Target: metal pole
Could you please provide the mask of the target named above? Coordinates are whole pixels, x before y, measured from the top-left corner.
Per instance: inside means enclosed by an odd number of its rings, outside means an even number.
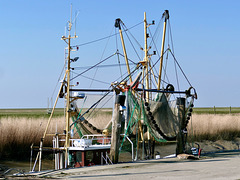
[[[32,172],[34,172],[36,166],[37,160],[38,162],[39,154],[41,153],[38,152],[37,156],[32,169]]]
[[[148,53],[147,40],[148,36],[147,31],[147,23],[146,16],[146,12],[144,12],[144,31],[145,37],[144,35],[145,39],[145,51],[144,49],[145,53],[145,63],[146,61],[145,66],[146,64],[145,68],[146,76],[145,83],[146,89],[149,89],[149,79],[148,66],[149,62],[148,61]],[[148,103],[149,99],[149,92],[146,92],[146,100]]]
[[[52,110],[51,114],[48,121],[47,126],[43,135],[43,140],[45,138],[49,125],[53,115],[56,105],[58,101],[59,96],[61,92],[61,90],[63,86],[64,83],[62,81],[61,86],[58,93],[57,97],[55,101],[54,106]],[[65,79],[67,73],[66,71],[63,79]]]
[[[43,142],[43,138],[41,138],[39,152],[39,171],[41,171],[42,157],[42,150]]]
[[[132,161],[134,161],[134,148],[133,143],[129,138],[127,135],[126,137],[131,144],[132,152]]]
[[[123,37],[120,23],[122,22],[121,19],[116,19],[115,23],[115,27],[118,27],[119,28],[119,32],[121,40],[123,50],[124,54],[124,56],[126,64],[129,77],[130,83],[132,82],[132,78],[130,74],[131,73],[130,70],[128,59],[127,55],[124,41]]]
[[[166,17],[165,18],[163,32],[162,44],[161,51],[160,62],[159,73],[158,84],[157,89],[160,90],[161,80],[162,73],[163,59],[164,47],[165,41],[166,29],[167,19],[169,19],[169,15],[168,10],[165,10],[164,14],[162,15]]]
[[[34,144],[32,142],[31,149],[30,162],[30,170],[31,172],[32,162],[33,150],[33,146]]]

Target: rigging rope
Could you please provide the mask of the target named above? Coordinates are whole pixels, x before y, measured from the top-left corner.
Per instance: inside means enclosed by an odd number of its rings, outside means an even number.
[[[152,38],[152,43],[154,44],[157,54],[160,60],[161,57],[159,56],[160,52],[159,54],[158,49],[154,40]],[[166,78],[168,81],[169,83],[169,78],[168,78],[167,74],[165,74]],[[155,70],[155,74],[157,72],[158,72],[155,67],[153,67],[154,69],[152,70]],[[152,36],[152,34],[149,28],[148,29],[151,36]],[[166,69],[164,66],[162,67],[164,72],[165,72],[165,68]],[[160,80],[164,82],[166,81],[162,80]],[[163,53],[163,55],[164,55],[164,54]],[[158,59],[158,61],[159,61],[159,60]],[[157,74],[158,74],[159,73],[157,73]],[[158,77],[157,76],[157,78],[158,78]]]
[[[76,78],[87,72],[100,64],[104,62],[115,55],[117,54],[115,53],[106,58],[94,65],[83,72],[72,78],[69,80],[71,81]]]
[[[77,45],[71,47],[78,47],[90,44],[103,40],[104,40],[108,38],[112,37],[119,34],[120,33],[115,33],[115,34],[108,36],[95,40],[84,43]],[[134,28],[139,25],[143,23],[143,21],[141,21],[141,22],[133,26],[128,29],[125,30],[127,31],[131,29]]]
[[[163,79],[164,81],[166,77],[167,79],[167,71],[168,57],[168,50],[167,52],[167,56],[166,57],[164,71],[164,75]],[[164,87],[164,85],[162,84],[163,89]],[[169,47],[168,46],[168,48],[169,48]]]
[[[59,83],[60,79],[62,76],[63,72],[65,68],[65,63],[62,69],[61,73],[58,79],[52,94],[51,98],[52,98],[54,94]]]
[[[117,58],[120,72],[121,77],[122,79],[122,73],[120,59],[119,54],[118,43],[117,38],[118,40],[117,36],[115,36],[116,38],[116,44],[117,54]],[[116,27],[115,29],[115,35],[116,33]]]
[[[109,85],[109,83],[107,82],[102,81],[91,78],[83,75],[80,76],[83,77],[87,79],[101,83]],[[78,74],[79,73],[73,72],[74,74]]]
[[[124,26],[123,27],[125,31],[123,32],[125,32],[126,35],[133,48],[135,52],[138,57],[139,61],[141,60],[141,59],[136,50],[134,46],[127,33],[127,29],[125,30],[125,26],[126,27],[123,23]],[[130,32],[131,31],[128,31],[133,38],[137,43],[139,45],[140,49],[143,49],[140,44]]]
[[[128,79],[131,75],[135,73],[136,70],[140,67],[142,66],[140,65],[138,66],[133,70],[135,71],[133,71],[129,74],[123,79],[119,82],[107,92],[96,102],[89,108],[76,120],[70,125],[70,127],[78,121],[82,117],[98,104],[103,100],[101,99],[103,99],[114,89],[123,82]]]
[[[122,66],[126,66],[125,62],[124,64],[115,64],[101,65],[96,66],[95,69],[96,67],[99,68],[106,68],[111,67]],[[74,67],[73,70],[87,69],[88,68],[93,67],[91,66],[86,66],[84,67]],[[129,63],[129,65],[137,65],[137,63]],[[120,56],[120,54],[117,50],[117,54],[119,54]]]
[[[177,64],[182,73],[187,81],[191,87],[192,87],[192,86],[186,75],[181,67],[178,62],[171,50],[169,49],[172,56],[173,56],[174,60]]]
[[[112,82],[116,82],[120,79],[123,79],[120,77],[118,78],[114,81]],[[129,71],[131,71],[135,68],[137,67],[133,67],[129,69],[131,70]],[[124,76],[128,74],[128,72],[126,72],[122,75]]]
[[[100,60],[101,63],[101,59],[102,59],[108,45],[110,37],[109,37],[106,44],[101,57]],[[98,68],[97,68],[94,73],[93,78],[94,79],[98,70]],[[92,85],[93,81],[91,81],[90,88]],[[112,34],[113,30],[113,28],[111,32],[110,34]]]
[[[171,45],[173,53],[174,53],[174,48],[173,41],[171,28],[170,19],[168,19],[169,23],[168,22],[169,26],[170,36],[172,44],[171,43],[172,47]]]
[[[119,77],[117,80],[116,80],[112,82],[117,82],[118,80],[118,79],[122,79],[122,77]],[[108,101],[109,103],[109,101],[111,98],[105,103],[104,103],[102,107],[99,107],[102,108]],[[96,110],[96,108],[98,105],[98,103],[95,107],[91,113],[94,111],[95,108]],[[124,72],[124,76],[128,74],[128,72],[126,72],[125,74]],[[112,89],[109,89],[109,91],[112,91]],[[86,118],[90,117],[91,114],[90,115]],[[134,68],[129,69],[132,70]],[[111,88],[111,87],[112,86],[108,87]],[[96,114],[95,112],[94,116]],[[132,75],[134,74],[133,72]],[[136,67],[135,66],[135,68],[136,68]],[[122,81],[121,80],[121,82],[122,82]],[[99,101],[99,103],[100,103],[100,102]],[[101,109],[99,109],[99,110],[100,110]]]
[[[121,77],[122,79],[122,73],[120,60],[119,53],[119,52],[117,48],[117,52],[118,64],[119,68]],[[126,65],[126,64],[125,63],[125,65]]]
[[[157,40],[160,34],[160,26],[162,22],[163,18],[163,15],[159,22],[155,31],[154,35],[152,37],[151,31],[150,33],[152,38],[152,40],[149,45],[151,46],[152,44],[152,42],[153,44],[155,40]],[[148,29],[150,31],[149,26]]]
[[[96,106],[92,111],[86,118],[86,119],[90,119],[88,118],[92,115],[93,116],[97,114],[99,111],[100,113],[101,108],[103,108],[112,98],[113,97],[109,97],[109,98],[101,107],[100,106],[96,112],[95,109],[97,108],[97,104]],[[95,111],[95,112],[94,113],[94,111]]]
[[[83,75],[80,75],[80,76],[85,78],[88,79],[93,80],[97,82],[109,85],[109,82],[106,82],[94,79],[91,78]],[[120,77],[113,81],[114,82],[118,81],[120,78],[121,80],[123,75],[124,76],[129,72],[125,72],[125,73],[120,76],[122,77]],[[105,67],[116,66],[120,66],[117,64],[115,65],[107,65],[97,66],[100,67],[104,67],[107,66]],[[88,68],[93,66],[88,66],[86,67],[79,67],[80,69],[83,68]],[[134,63],[130,63],[129,65],[136,65],[136,63],[132,64]],[[125,66],[127,64],[120,64],[121,66]],[[136,67],[132,67],[132,68],[129,69],[132,70]],[[73,72],[74,74],[78,74],[79,73]]]
[[[139,63],[136,63],[132,60],[128,58],[128,61],[132,62],[133,64],[137,65]],[[123,58],[124,56],[124,55],[120,53],[118,54],[121,55]]]
[[[171,41],[171,48],[174,55],[174,48],[172,34],[171,28],[170,19],[168,19],[168,39],[169,45]],[[178,75],[176,64],[175,60],[174,62],[174,65],[176,77],[177,85],[179,91],[180,89],[180,85]],[[181,95],[180,96],[181,98]]]
[[[146,75],[152,70],[153,67],[154,69],[154,67],[158,62],[158,60],[159,62],[161,58],[169,49],[166,49],[161,57],[154,63],[151,68],[149,68],[148,72],[146,73],[145,74],[142,78],[142,79],[138,80],[141,81],[144,79],[145,79]]]

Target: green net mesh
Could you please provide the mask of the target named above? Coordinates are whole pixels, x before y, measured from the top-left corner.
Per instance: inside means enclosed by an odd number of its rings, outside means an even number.
[[[127,116],[130,117],[128,122],[128,126],[126,131],[125,134],[132,134],[136,133],[136,126],[138,125],[138,121],[141,121],[141,124],[146,127],[155,140],[161,142],[165,142],[166,140],[159,133],[156,128],[158,126],[163,133],[167,136],[172,137],[176,136],[176,134],[178,130],[177,116],[175,112],[176,112],[174,108],[170,108],[168,101],[165,95],[166,94],[158,94],[157,99],[156,97],[157,100],[149,102],[147,107],[145,104],[145,101],[141,98],[136,98],[132,91],[129,90],[127,94],[127,98],[128,108]]]

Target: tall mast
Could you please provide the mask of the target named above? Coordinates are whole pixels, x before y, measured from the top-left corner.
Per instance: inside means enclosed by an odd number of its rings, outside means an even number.
[[[149,89],[149,79],[148,66],[149,62],[148,61],[148,53],[147,40],[148,36],[147,31],[147,23],[146,16],[146,12],[144,12],[144,31],[145,37],[144,35],[145,39],[144,37],[145,41],[145,46],[144,50],[145,54],[145,70],[146,76],[145,83],[146,89]],[[148,103],[149,99],[149,92],[146,92],[146,100]]]
[[[159,73],[158,84],[157,89],[160,90],[161,80],[162,72],[163,60],[164,46],[165,42],[166,28],[167,21],[169,18],[169,14],[168,10],[164,10],[166,11],[163,13],[164,18],[165,16],[163,31],[162,45],[161,50],[160,65],[159,69]]]
[[[73,38],[77,38],[77,36],[75,35],[71,37],[72,19],[72,5],[71,8],[71,13],[70,20],[68,23],[68,30],[69,32],[68,37],[63,36],[62,39],[63,40],[68,44],[68,48],[67,65],[66,73],[67,79],[67,93],[65,97],[66,99],[66,110],[65,127],[66,132],[65,145],[65,167],[67,167],[68,157],[67,149],[69,148],[70,144],[70,119],[71,115],[70,96],[70,75],[71,53],[71,39]]]
[[[69,30],[68,41],[68,55],[67,62],[68,60],[67,67],[67,90],[66,101],[67,99],[66,108],[66,139],[65,144],[66,152],[65,157],[66,157],[67,151],[68,146],[69,148],[69,131],[70,131],[69,127],[70,121],[69,123],[70,117],[70,57],[71,59],[70,55],[71,49],[70,43],[71,37],[70,32]],[[69,29],[71,26],[71,22],[70,20],[69,27],[70,25]],[[66,162],[66,158],[65,158],[65,162]]]

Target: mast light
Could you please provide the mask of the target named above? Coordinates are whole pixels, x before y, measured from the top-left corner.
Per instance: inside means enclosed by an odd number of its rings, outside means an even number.
[[[76,57],[72,59],[71,60],[70,58],[71,62],[76,62],[79,58],[80,57]]]

